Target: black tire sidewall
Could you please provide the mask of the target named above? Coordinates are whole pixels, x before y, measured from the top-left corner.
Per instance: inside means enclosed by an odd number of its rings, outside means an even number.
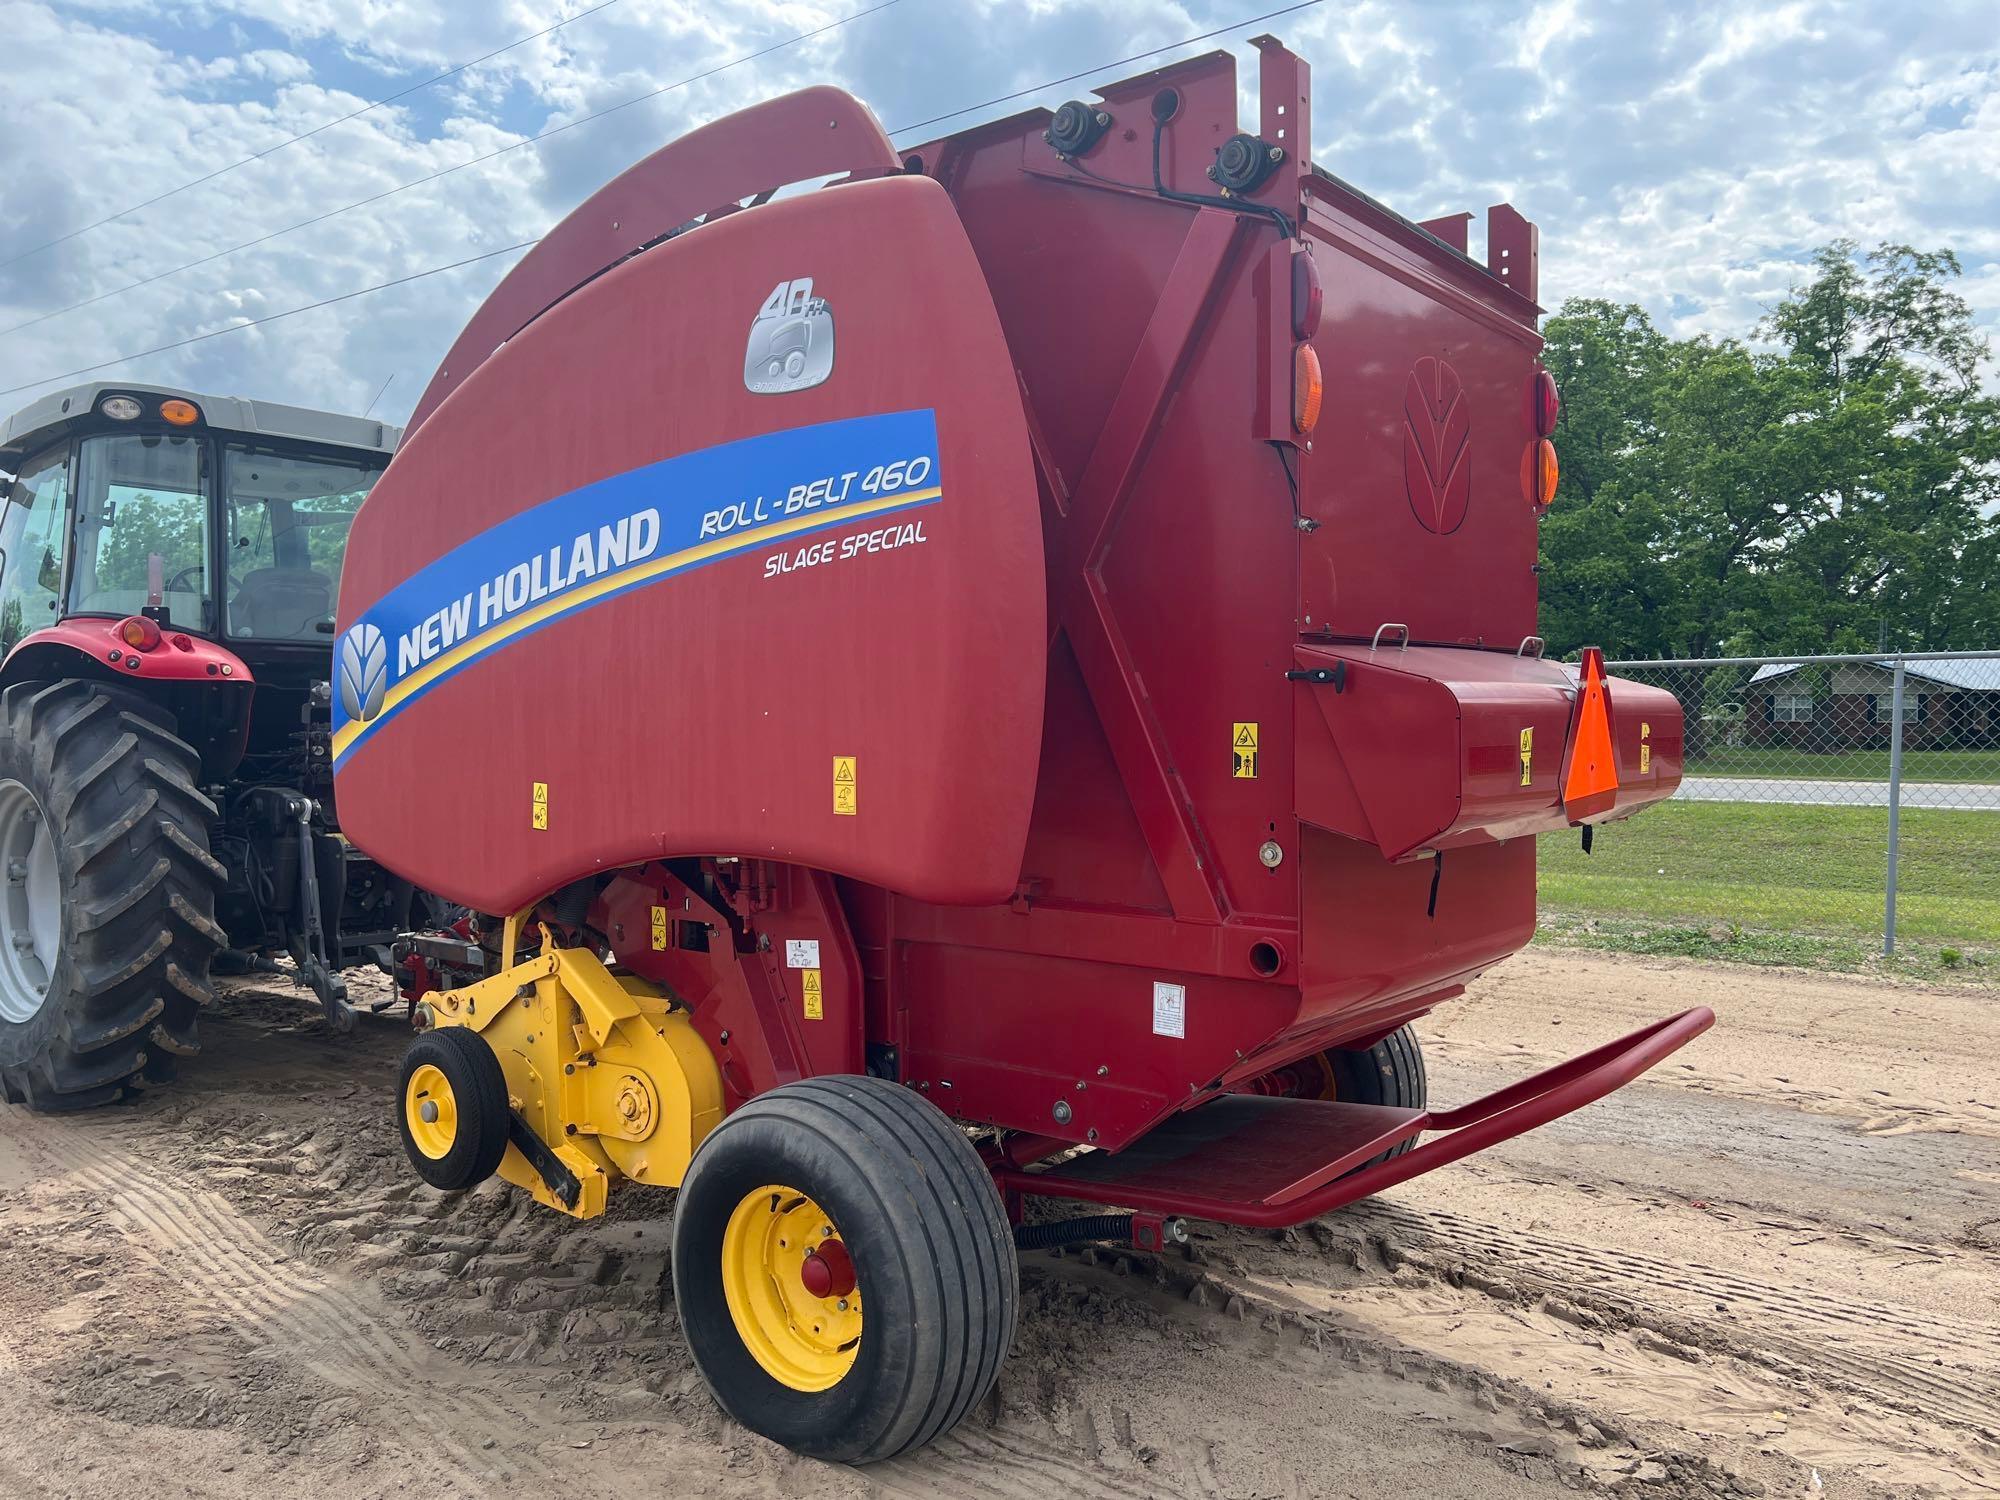
[[[780,1117],[737,1118],[718,1128],[689,1172],[676,1204],[674,1270],[675,1298],[695,1360],[720,1403],[737,1420],[791,1449],[817,1457],[844,1461],[865,1453],[903,1408],[907,1389],[917,1383],[918,1277],[935,1277],[935,1266],[909,1264],[907,1233],[894,1233],[890,1220],[902,1215],[905,1229],[921,1220],[922,1210],[908,1191],[883,1182],[833,1142]],[[824,1209],[852,1258],[865,1322],[853,1366],[838,1384],[823,1392],[798,1392],[770,1376],[741,1341],[723,1289],[722,1238],[730,1216],[747,1195],[771,1184],[794,1188]],[[884,1378],[892,1371],[906,1372],[897,1385]]]

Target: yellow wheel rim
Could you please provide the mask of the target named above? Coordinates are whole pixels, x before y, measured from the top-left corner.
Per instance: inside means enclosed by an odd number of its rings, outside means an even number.
[[[767,1374],[790,1389],[814,1393],[834,1387],[852,1367],[862,1334],[862,1306],[848,1256],[833,1221],[810,1198],[785,1185],[767,1185],[746,1195],[732,1212],[724,1230],[721,1251],[723,1289],[732,1320],[743,1343]]]
[[[1318,1065],[1323,1081],[1319,1091],[1313,1097],[1338,1102],[1337,1076],[1335,1072],[1331,1053],[1321,1052],[1311,1060]]]
[[[407,1084],[404,1102],[405,1118],[412,1139],[424,1156],[436,1160],[447,1155],[456,1139],[457,1111],[454,1092],[444,1073],[434,1065],[424,1064],[414,1070]]]

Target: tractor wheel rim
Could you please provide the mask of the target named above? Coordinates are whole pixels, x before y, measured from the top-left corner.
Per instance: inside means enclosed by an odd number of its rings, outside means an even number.
[[[413,1071],[406,1087],[404,1102],[405,1118],[409,1132],[418,1149],[429,1159],[438,1160],[447,1155],[455,1142],[458,1113],[453,1089],[445,1074],[433,1064],[423,1064]]]
[[[34,1018],[46,1003],[60,948],[62,919],[60,880],[55,841],[40,803],[29,788],[15,779],[0,780],[0,1020],[20,1025]]]
[[[721,1251],[724,1297],[739,1337],[762,1369],[780,1384],[802,1392],[821,1392],[838,1384],[854,1364],[863,1330],[862,1299],[833,1220],[812,1199],[785,1185],[765,1185],[743,1196],[724,1228]],[[826,1296],[815,1295],[813,1287],[828,1285],[823,1262],[836,1260],[845,1275],[835,1279]],[[810,1260],[822,1260],[822,1266],[809,1268]]]

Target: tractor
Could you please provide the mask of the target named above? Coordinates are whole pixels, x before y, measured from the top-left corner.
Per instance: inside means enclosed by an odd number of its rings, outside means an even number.
[[[198,1020],[217,972],[274,969],[281,954],[341,1032],[353,1025],[343,970],[362,963],[389,969],[397,935],[428,920],[427,897],[354,849],[340,833],[332,787],[330,682],[336,585],[353,517],[395,450],[399,428],[362,418],[125,382],[83,385],[37,399],[0,427],[0,470],[11,471],[0,527],[0,1085],[8,1101],[42,1109],[90,1108],[158,1083],[198,1047]]]

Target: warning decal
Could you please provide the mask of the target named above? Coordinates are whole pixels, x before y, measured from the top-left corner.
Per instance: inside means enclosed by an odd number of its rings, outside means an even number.
[[[803,1012],[806,1019],[819,1020],[824,1019],[821,969],[809,968],[801,971],[803,984]]]
[[[1641,775],[1650,774],[1650,763],[1651,749],[1649,741],[1650,737],[1650,723],[1642,720],[1640,728],[1640,764],[1639,768]]]
[[[1184,985],[1156,981],[1153,985],[1153,1006],[1152,1029],[1156,1035],[1185,1039],[1185,1010],[1186,994]]]
[[[1241,779],[1254,779],[1258,776],[1259,724],[1255,722],[1236,722],[1232,730],[1232,776]]]
[[[661,905],[655,905],[650,908],[651,926],[651,946],[654,951],[665,951],[668,946],[668,909]]]
[[[547,783],[538,781],[532,784],[531,826],[535,829],[546,831],[549,826],[549,787]]]
[[[857,757],[836,755],[833,759],[833,810],[836,815],[857,816]]]
[[[1525,727],[1520,731],[1519,744],[1519,755],[1521,770],[1520,785],[1525,788],[1531,784],[1533,751],[1533,727]]]

